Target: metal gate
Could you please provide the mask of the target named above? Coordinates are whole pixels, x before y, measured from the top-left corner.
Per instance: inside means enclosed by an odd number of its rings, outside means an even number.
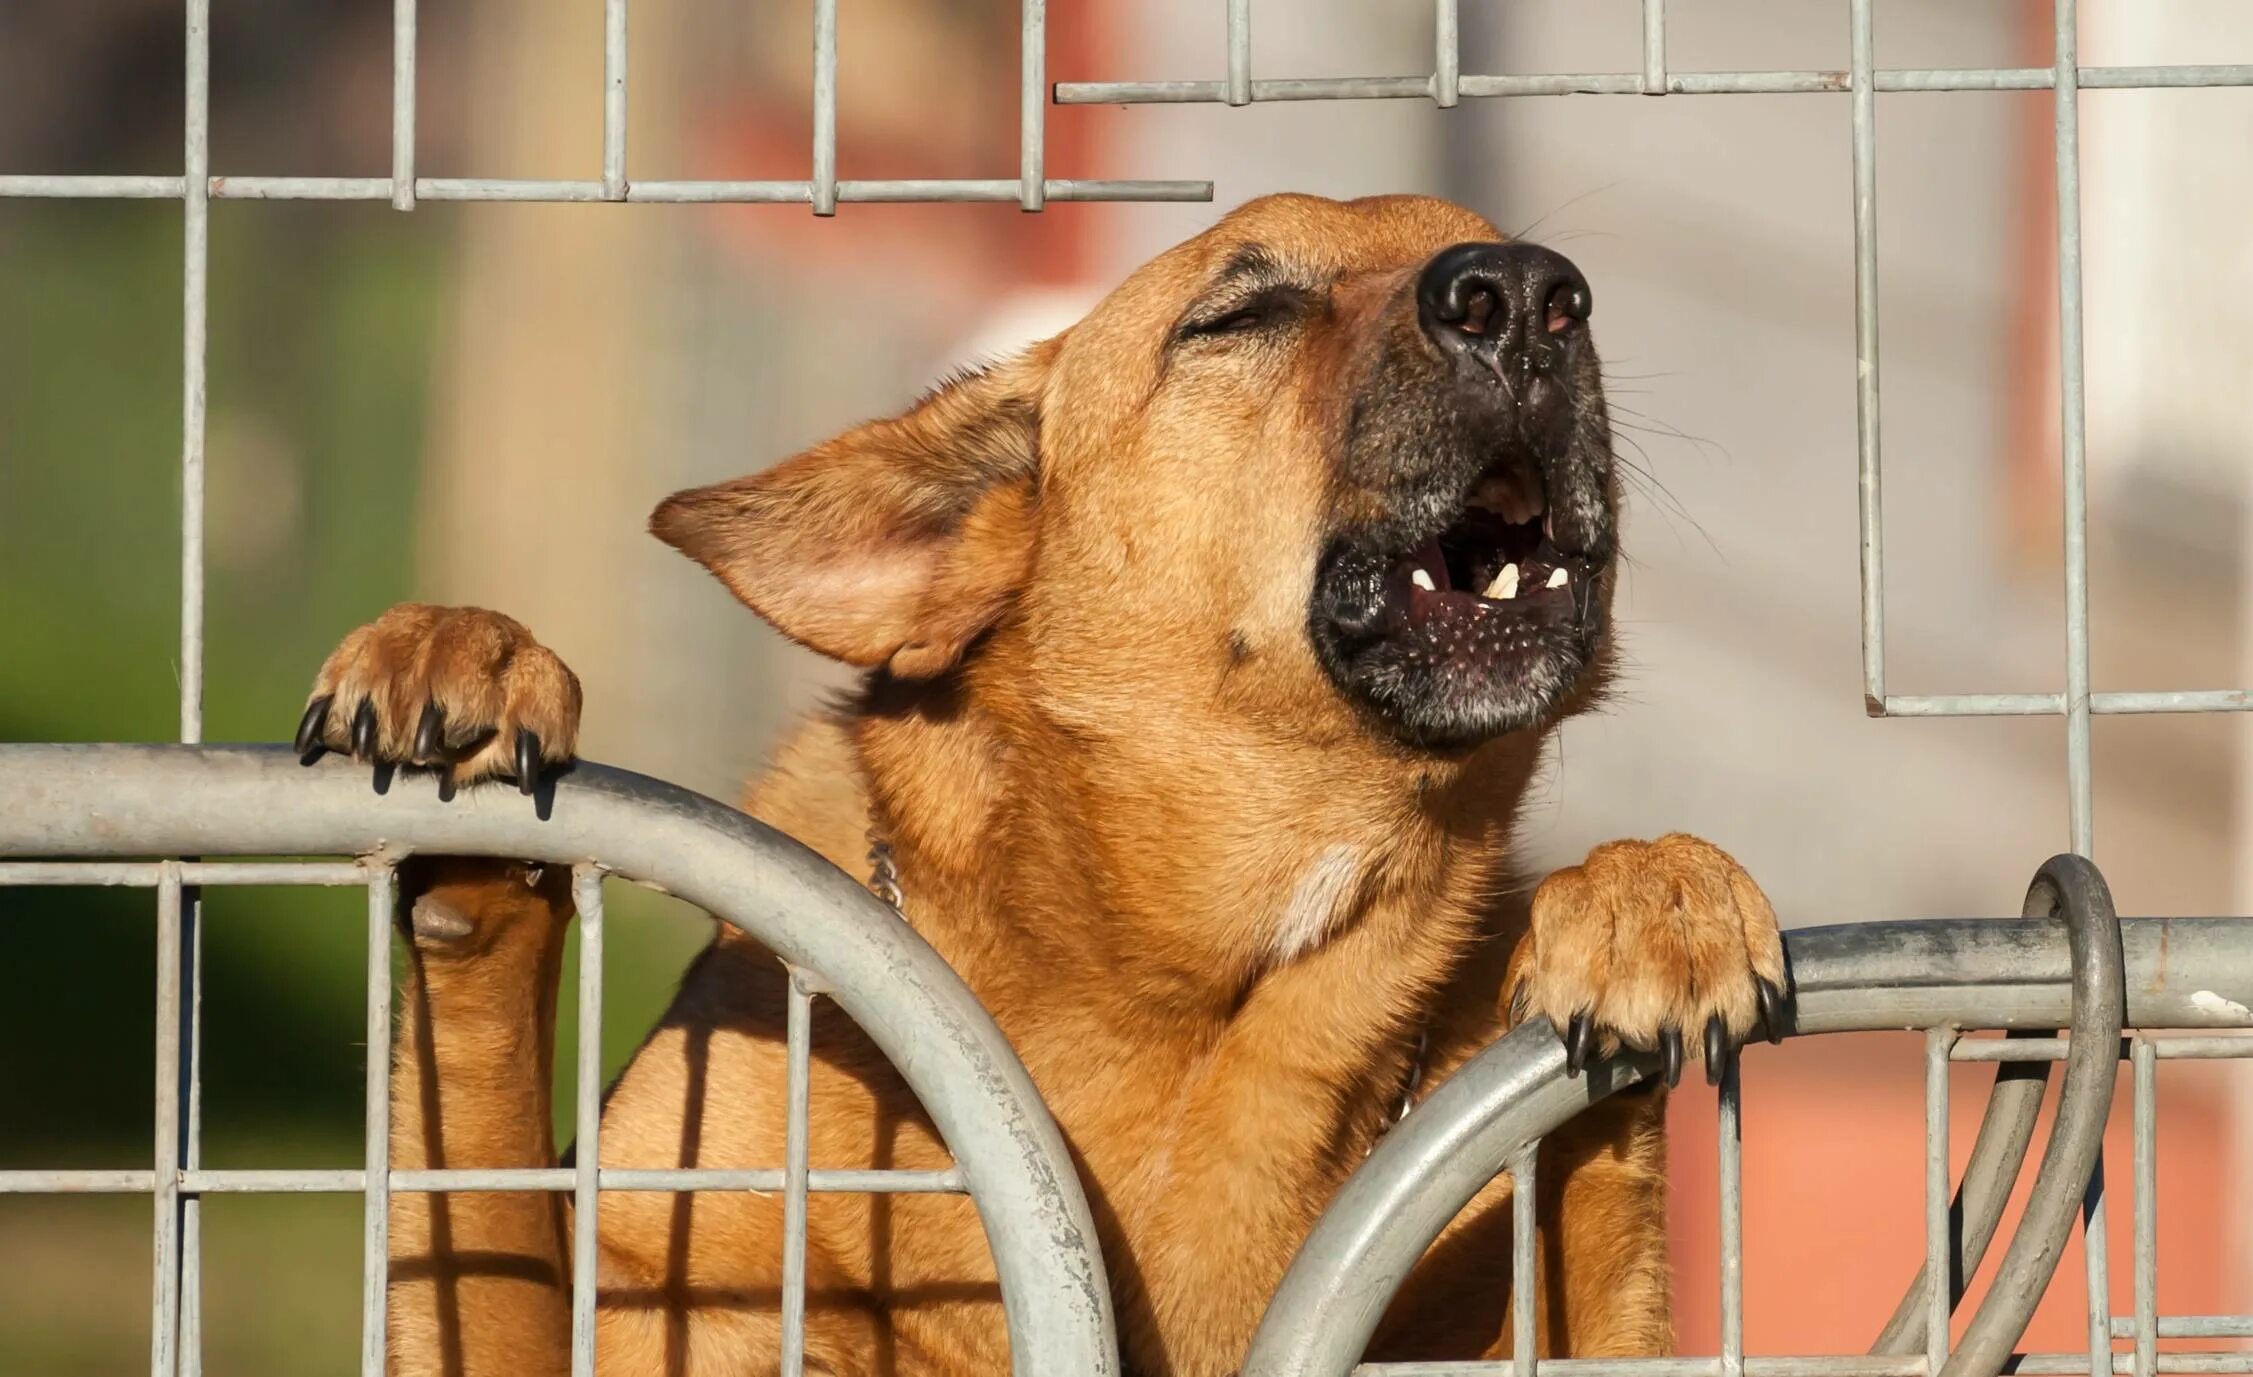
[[[604,0],[601,177],[560,181],[423,177],[416,168],[416,0],[394,0],[391,175],[382,178],[214,176],[209,149],[209,0],[185,0],[186,116],[179,176],[0,175],[0,197],[174,199],[184,208],[180,747],[0,746],[0,858],[0,884],[128,884],[156,889],[160,960],[155,1158],[148,1172],[0,1172],[0,1192],[138,1191],[155,1197],[152,1372],[198,1372],[198,1201],[213,1192],[329,1190],[366,1194],[362,1370],[383,1371],[384,1205],[389,1190],[570,1189],[579,1202],[574,1272],[589,1275],[597,1190],[780,1189],[790,1204],[785,1329],[801,1335],[805,1198],[809,1191],[967,1191],[977,1202],[1001,1271],[1018,1373],[1113,1372],[1109,1302],[1086,1208],[1055,1129],[993,1023],[929,948],[843,875],[733,810],[637,776],[582,765],[558,791],[551,820],[511,795],[376,799],[342,766],[303,772],[279,751],[197,748],[203,725],[204,447],[209,203],[214,199],[507,201],[802,204],[825,216],[845,202],[1210,200],[1207,181],[1059,181],[1045,166],[1045,0],[1021,0],[1020,161],[1014,178],[886,181],[841,180],[836,157],[837,0],[813,0],[813,134],[809,177],[790,181],[634,181],[627,161],[627,0]],[[1256,80],[1249,0],[1227,0],[1224,80],[1060,83],[1052,97],[1065,105],[1415,98],[1449,108],[1470,97],[1835,93],[1851,100],[1864,701],[1871,716],[2053,715],[2065,718],[2073,851],[2091,852],[2091,714],[2247,710],[2245,689],[2100,694],[2090,689],[2078,186],[2080,88],[2253,86],[2253,65],[2081,68],[2074,0],[2055,0],[2055,60],[2049,67],[1882,70],[1873,65],[1872,0],[1846,0],[1852,60],[1847,70],[1683,72],[1668,67],[1666,0],[1643,0],[1640,62],[1612,72],[1485,76],[1461,71],[1458,0],[1434,0],[1435,60],[1428,75]],[[581,1039],[577,1166],[529,1172],[389,1172],[384,1058],[370,1056],[364,1170],[210,1172],[198,1163],[198,890],[242,882],[365,886],[369,896],[367,1017],[370,1049],[388,1044],[391,864],[413,850],[529,857],[579,867],[582,1026],[601,1026],[601,875],[609,870],[681,893],[765,942],[792,966],[790,1159],[777,1172],[625,1172],[598,1168],[598,1037]],[[2066,612],[2063,688],[2045,693],[1888,694],[1885,683],[1875,176],[1877,92],[2053,91]],[[1657,1377],[1986,1377],[2007,1355],[2034,1295],[1996,1302],[1973,1324],[1977,1347],[1949,1355],[1946,1317],[2031,1129],[2031,1102],[1999,1091],[1966,1181],[1961,1239],[1951,1232],[1942,1074],[1950,1060],[2069,1059],[2065,1111],[2077,1147],[2041,1175],[2045,1214],[2014,1274],[2039,1289],[2076,1200],[2103,1190],[2088,1125],[2103,1121],[2120,1026],[2243,1027],[2253,998],[2253,941],[2228,923],[2131,919],[2116,941],[2082,871],[2060,864],[2037,890],[2077,920],[2072,942],[2041,924],[1900,924],[1802,933],[1791,940],[1801,1032],[1909,1024],[1928,1031],[1927,1278],[1886,1344],[1924,1351],[1885,1359],[1744,1358],[1736,1238],[1736,1085],[1722,1090],[1723,1351],[1718,1357],[1600,1364]],[[1478,1183],[1514,1164],[1529,1202],[1537,1138],[1599,1091],[1648,1072],[1633,1056],[1566,1083],[1553,1033],[1534,1025],[1499,1043],[1431,1096],[1348,1186],[1277,1296],[1249,1372],[1332,1373],[1350,1368],[1398,1277]],[[835,999],[894,1058],[958,1156],[939,1174],[814,1171],[805,1158],[806,1010],[815,996]],[[2093,1284],[2089,1357],[2026,1359],[2020,1372],[2112,1371],[2111,1339],[2134,1338],[2133,1373],[2253,1371],[2246,1354],[2157,1355],[2157,1337],[2253,1337],[2253,1316],[2157,1317],[2152,1304],[2152,1094],[2158,1060],[2240,1055],[2245,1041],[2131,1037],[2136,1137],[2136,1316],[2115,1322]],[[574,1288],[575,1370],[592,1371],[592,1286]],[[2076,1038],[1965,1039],[1966,1028],[2050,1029],[2072,1025]],[[341,863],[96,858],[348,855]],[[2101,1212],[2086,1213],[2095,1278],[2106,1265]],[[1417,1369],[1533,1374],[1523,1347],[1513,1364]]]

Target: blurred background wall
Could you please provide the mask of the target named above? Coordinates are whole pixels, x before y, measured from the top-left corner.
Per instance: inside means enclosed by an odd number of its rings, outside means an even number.
[[[945,367],[1061,329],[1123,272],[1240,200],[1269,190],[1442,193],[1573,255],[1593,279],[1624,454],[1638,467],[1622,613],[1634,673],[1613,712],[1570,725],[1527,843],[1552,864],[1607,836],[1695,828],[1743,856],[1791,923],[2014,911],[2033,866],[2066,843],[2062,726],[2054,720],[1870,721],[1861,713],[1855,553],[1853,320],[1847,107],[1844,97],[1779,96],[1050,110],[1055,176],[1211,177],[1216,206],[847,207],[831,222],[785,207],[218,204],[213,211],[210,736],[281,737],[317,661],[342,630],[406,596],[493,604],[530,622],[587,682],[587,753],[730,797],[788,718],[839,682],[641,530],[665,492],[756,468],[907,399]],[[1879,188],[1891,685],[1903,692],[2054,689],[2062,680],[2048,93],[1880,96]],[[2253,236],[2253,94],[2223,90],[2083,96],[2094,670],[2098,688],[2216,687],[2252,682]],[[0,739],[164,739],[173,732],[179,319],[176,207],[0,201]],[[1748,1336],[1755,1352],[1855,1351],[1871,1337],[1919,1256],[1914,1037],[1764,1050],[1747,1071]],[[210,899],[205,1113],[213,1165],[329,1165],[355,1159],[359,1098],[356,906],[328,896],[246,892]],[[0,1163],[128,1166],[146,1159],[153,953],[146,895],[0,891],[13,951],[0,976]],[[840,164],[847,176],[1005,176],[1015,161],[1016,9],[1006,0],[856,0],[842,8]],[[591,176],[599,161],[599,7],[465,0],[423,13],[420,162],[431,175]],[[0,5],[0,170],[162,173],[179,165],[180,13],[171,0]],[[647,0],[634,8],[630,167],[639,176],[802,176],[809,137],[806,7]],[[388,165],[389,5],[227,0],[213,18],[216,171],[380,176]],[[2253,733],[2240,718],[2100,718],[2095,727],[2098,856],[2129,913],[2253,913]],[[213,1371],[346,1372],[354,1354],[358,1202],[312,1198],[208,1204],[206,1326]],[[0,1199],[0,1372],[107,1373],[144,1361],[146,1202]],[[2247,1309],[2249,1094],[2223,1068],[2178,1062],[2165,1072],[2163,1308]],[[1050,18],[1053,79],[1211,77],[1222,71],[1222,7],[1200,0],[1056,0]],[[1400,74],[1430,69],[1428,6],[1296,0],[1254,6],[1258,75]],[[1473,0],[1463,6],[1465,72],[1634,69],[1640,7],[1622,0]],[[1704,0],[1672,7],[1674,68],[1845,67],[1845,5]],[[2047,64],[2050,15],[2041,0],[1880,0],[1880,65]],[[2253,61],[2253,16],[2234,0],[2084,0],[2084,62]],[[704,931],[696,916],[623,894],[608,1058],[625,1056]],[[1677,1231],[1684,1344],[1712,1343],[1710,1105],[1678,1098]],[[2073,1344],[2079,1270],[2070,1256],[2036,1338]],[[1959,1081],[1959,1156],[1983,1077]]]

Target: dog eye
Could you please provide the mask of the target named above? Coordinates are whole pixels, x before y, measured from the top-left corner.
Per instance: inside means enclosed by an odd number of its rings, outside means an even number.
[[[1275,323],[1286,316],[1295,300],[1295,294],[1280,290],[1267,292],[1225,313],[1185,323],[1177,332],[1177,339],[1185,339],[1248,334]]]

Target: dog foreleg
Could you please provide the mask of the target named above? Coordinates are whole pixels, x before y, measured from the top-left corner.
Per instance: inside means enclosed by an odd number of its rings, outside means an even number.
[[[391,1161],[395,1168],[546,1167],[554,1164],[550,1090],[558,975],[569,906],[569,872],[485,860],[433,859],[402,867],[402,914],[409,944],[391,1078]],[[557,1193],[397,1193],[390,1196],[388,1345],[392,1373],[471,1377],[561,1374],[567,1367],[570,1330],[567,1210]]]

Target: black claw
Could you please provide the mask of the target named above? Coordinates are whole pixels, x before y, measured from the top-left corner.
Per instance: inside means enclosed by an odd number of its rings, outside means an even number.
[[[1726,1028],[1721,1017],[1717,1014],[1709,1018],[1704,1035],[1704,1053],[1705,1075],[1709,1085],[1720,1086],[1724,1068],[1729,1053]]]
[[[298,726],[294,739],[295,750],[301,757],[309,755],[321,744],[321,738],[333,700],[333,695],[320,695],[309,703]]]
[[[1781,1013],[1781,991],[1764,977],[1755,981],[1761,1017],[1768,1041],[1773,1044],[1780,1044],[1783,1039],[1783,1027]]]
[[[434,700],[426,705],[419,720],[414,746],[414,755],[418,760],[439,761],[443,749],[444,713]]]
[[[541,743],[537,734],[529,730],[520,728],[516,739],[516,773],[521,793],[528,796],[533,794],[538,780],[540,763]]]
[[[1663,1080],[1668,1088],[1679,1086],[1683,1054],[1682,1038],[1679,1029],[1669,1027],[1662,1030],[1659,1037],[1659,1047]]]
[[[1578,1076],[1585,1067],[1591,1053],[1593,1042],[1593,1027],[1591,1014],[1584,1011],[1573,1015],[1564,1039],[1567,1056],[1567,1076]]]
[[[365,760],[373,757],[376,734],[376,716],[371,700],[362,699],[354,718],[351,735],[351,748],[355,757]]]

